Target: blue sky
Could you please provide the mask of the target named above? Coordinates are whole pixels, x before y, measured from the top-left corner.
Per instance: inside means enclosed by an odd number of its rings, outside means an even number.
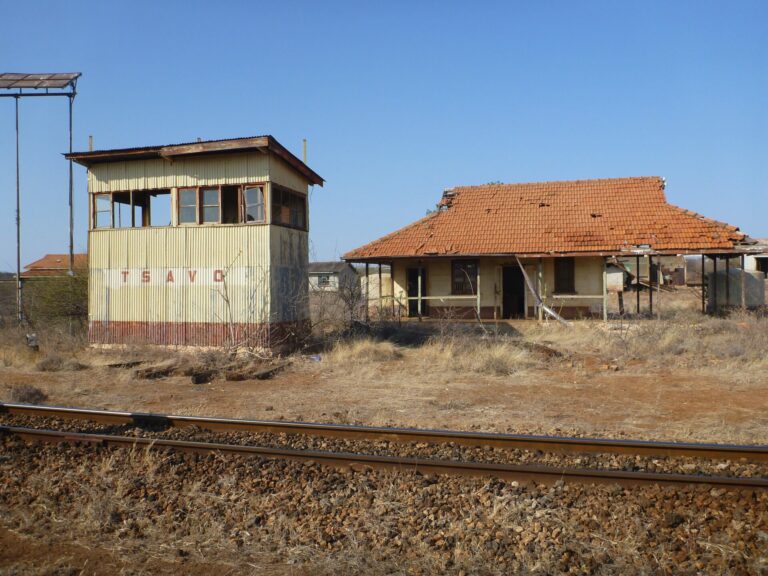
[[[666,176],[669,201],[735,225],[755,237],[768,236],[768,2],[394,2],[46,2],[1,0],[0,72],[82,71],[75,107],[75,150],[87,149],[88,134],[94,134],[96,148],[126,147],[270,133],[299,156],[302,138],[309,139],[309,164],[328,181],[324,189],[315,187],[311,201],[312,258],[329,259],[419,218],[437,202],[443,190],[456,185],[646,175]],[[67,147],[65,98],[21,101],[23,262],[67,249],[67,165],[60,155]],[[3,98],[0,111],[0,270],[15,269],[13,102]],[[87,246],[85,169],[76,166],[76,249],[83,252]]]

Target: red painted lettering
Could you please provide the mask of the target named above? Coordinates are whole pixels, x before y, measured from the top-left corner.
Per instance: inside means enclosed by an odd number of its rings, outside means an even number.
[[[172,271],[170,269],[167,274],[166,280],[167,284],[169,282],[175,282],[174,276]]]
[[[195,281],[196,276],[197,272],[196,270],[189,270],[188,273],[190,283],[194,283]]]
[[[142,273],[141,278],[142,283],[149,283],[150,281],[150,271],[146,270],[145,269]]]
[[[129,271],[126,270],[121,272],[124,284],[125,283],[127,283],[127,279],[129,274]]]
[[[224,280],[224,274],[222,270],[216,270],[214,271],[213,280],[215,282],[223,282]]]

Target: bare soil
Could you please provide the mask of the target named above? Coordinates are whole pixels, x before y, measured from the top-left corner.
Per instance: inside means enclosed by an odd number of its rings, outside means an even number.
[[[637,336],[623,336],[597,322],[581,322],[575,329],[520,323],[513,326],[515,337],[443,336],[439,344],[396,345],[370,338],[365,348],[344,340],[329,351],[293,356],[289,367],[266,380],[225,381],[220,375],[206,384],[193,384],[188,375],[146,380],[135,377],[136,368],[111,368],[104,366],[125,357],[125,352],[82,349],[72,354],[85,369],[74,371],[42,372],[35,368],[39,361],[0,366],[0,399],[11,401],[14,389],[24,384],[38,387],[47,397],[46,403],[55,405],[216,416],[357,423],[414,427],[467,429],[554,434],[571,434],[714,442],[768,443],[768,358],[754,334],[768,340],[768,320],[752,320],[749,330],[740,326],[741,321],[713,319],[713,336],[702,336],[689,326],[645,321],[627,328]],[[670,331],[684,342],[707,342],[727,354],[718,356],[707,350],[676,350],[677,343],[668,341]],[[563,355],[557,358],[517,348],[521,337],[526,342],[539,342]],[[624,340],[634,339],[650,349],[635,351]],[[181,355],[180,363],[194,364],[194,355]]]

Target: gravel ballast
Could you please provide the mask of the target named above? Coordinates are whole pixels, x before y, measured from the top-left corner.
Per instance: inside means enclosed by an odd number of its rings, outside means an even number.
[[[266,573],[325,574],[507,574],[511,573],[630,574],[759,574],[768,569],[768,494],[697,487],[630,487],[557,484],[553,486],[524,485],[496,480],[368,471],[340,471],[310,463],[135,450],[113,450],[97,446],[27,444],[14,437],[0,438],[0,524],[16,534],[44,542],[64,541],[114,550],[137,564],[126,573],[140,573],[142,561],[152,557],[176,562],[180,572],[200,561],[231,564],[231,573]]]
[[[395,442],[383,440],[363,441],[298,434],[278,434],[235,431],[215,432],[192,426],[159,430],[150,430],[132,425],[108,425],[87,421],[0,414],[0,423],[11,426],[54,429],[72,432],[94,433],[217,443],[312,451],[336,452],[468,462],[474,462],[630,471],[635,472],[669,473],[735,477],[768,477],[768,463],[717,459],[615,454],[573,454],[532,450],[475,447],[456,444],[436,444],[421,442]]]

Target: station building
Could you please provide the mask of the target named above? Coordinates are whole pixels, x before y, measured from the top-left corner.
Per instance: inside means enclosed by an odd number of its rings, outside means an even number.
[[[308,328],[308,195],[311,185],[323,185],[323,179],[270,135],[147,147],[79,152],[65,155],[88,169],[89,225],[89,339],[92,344],[139,344],[248,347],[276,349],[290,346]]]

